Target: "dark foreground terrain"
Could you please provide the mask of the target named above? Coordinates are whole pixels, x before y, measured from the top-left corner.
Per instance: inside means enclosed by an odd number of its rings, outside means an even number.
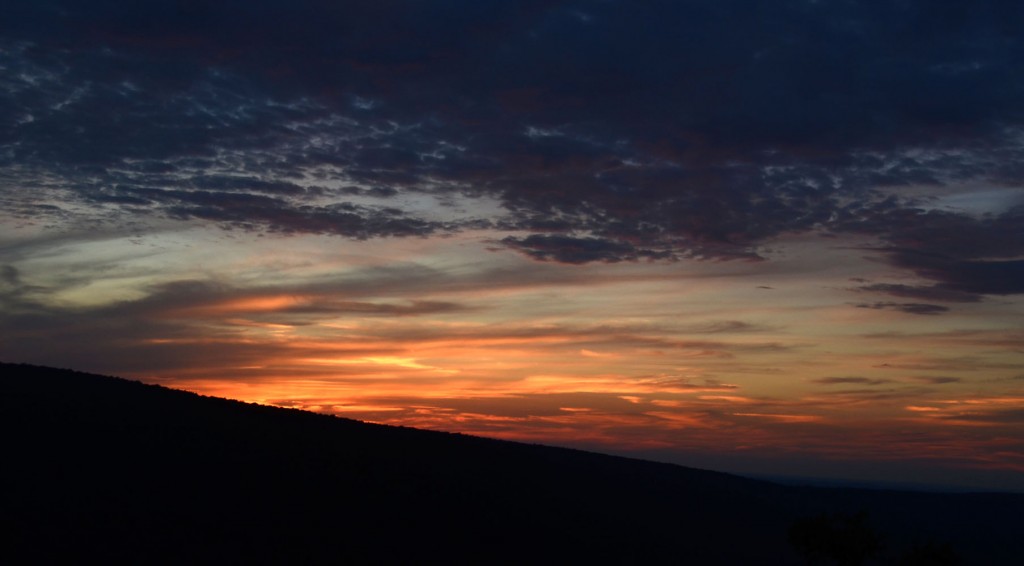
[[[867,556],[866,564],[1024,564],[1020,528],[1024,510],[1024,496],[1008,494],[940,494],[788,487],[712,472],[583,452],[363,423],[327,416],[206,397],[120,379],[33,366],[0,364],[0,422],[3,444],[0,563],[273,563],[560,563],[803,564],[817,552],[825,564]]]

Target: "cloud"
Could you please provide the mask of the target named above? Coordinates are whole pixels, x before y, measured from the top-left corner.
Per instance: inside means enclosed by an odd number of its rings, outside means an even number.
[[[946,357],[939,356],[922,358],[914,361],[877,364],[871,367],[919,371],[961,371],[970,372],[982,369],[989,370],[1012,370],[1019,369],[1019,364],[1010,363],[994,358],[988,358],[972,355],[963,355]]]
[[[655,376],[645,376],[638,378],[640,383],[649,385],[657,390],[665,390],[676,389],[684,391],[710,392],[719,391],[729,391],[738,389],[738,385],[723,383],[714,379],[705,379],[700,383],[693,383],[690,378],[668,375],[657,375]]]
[[[14,3],[0,20],[0,346],[3,356],[149,378],[177,375],[180,382],[212,388],[245,383],[263,399],[302,402],[371,418],[529,438],[738,453],[816,450],[837,458],[952,458],[1004,460],[1021,447],[989,444],[1016,432],[1012,411],[996,421],[951,438],[905,415],[903,405],[940,406],[938,395],[982,385],[1018,391],[1018,366],[1021,339],[1008,304],[1024,293],[1024,73],[1024,4],[1008,0],[864,2],[671,1],[582,0],[329,2],[324,0],[223,2],[52,0]],[[851,280],[861,310],[833,318],[834,277]],[[787,380],[785,400],[758,396]],[[963,403],[945,413],[995,412]],[[890,322],[886,334],[855,326]]]
[[[880,284],[861,287],[866,290],[883,292],[897,296],[949,302],[977,302],[984,295],[1010,295],[1024,293],[1024,261],[1018,259],[1024,252],[1024,208],[1018,206],[980,216],[902,206],[890,200],[857,212],[856,219],[843,223],[839,229],[877,234],[891,245],[876,249],[894,266],[910,271],[923,278],[935,282],[930,286],[915,286]]]
[[[963,380],[957,377],[941,376],[916,376],[909,379],[923,383],[935,385],[938,385],[963,382]]]
[[[897,380],[885,378],[871,378],[855,376],[849,377],[828,377],[812,379],[811,382],[824,385],[858,384],[867,385],[882,385],[886,384],[897,383]],[[941,385],[961,382],[962,378],[945,376],[913,376],[906,379],[910,381],[932,385]]]
[[[556,235],[540,235],[534,234],[522,239],[510,236],[500,240],[503,245],[521,252],[530,257],[544,261],[553,261],[570,264],[580,264],[598,261],[611,263],[626,260],[636,260],[640,258],[657,259],[666,259],[672,256],[671,252],[639,249],[625,242],[608,239],[589,237],[584,238]]]
[[[1018,397],[998,397],[990,398],[980,397],[972,399],[949,399],[939,400],[928,405],[907,407],[907,409],[919,414],[924,419],[953,426],[979,426],[988,427],[1020,425],[1024,420],[1024,398]]]
[[[966,260],[937,255],[909,252],[896,252],[892,258],[892,263],[911,270],[924,277],[941,282],[939,286],[954,293],[1007,295],[1024,293],[1024,260]]]
[[[35,285],[26,284],[22,279],[21,271],[12,265],[4,264],[0,266],[0,303],[7,312],[11,314],[35,308],[35,296],[46,292],[45,288]]]
[[[977,302],[982,299],[978,294],[937,286],[912,286],[901,284],[872,284],[859,287],[858,290],[883,293],[898,297],[936,301],[960,303]]]
[[[697,325],[686,326],[680,329],[688,333],[704,334],[733,333],[758,332],[767,330],[767,327],[736,320],[723,320]]]
[[[825,385],[846,384],[881,385],[894,382],[890,379],[880,379],[861,377],[825,377],[811,380],[812,382]]]
[[[1019,425],[1024,424],[1024,409],[1011,409],[997,410],[980,414],[963,414],[950,417],[950,419],[955,420],[977,421],[985,423],[998,424]]]
[[[898,332],[889,331],[864,334],[863,338],[889,340],[915,340],[933,347],[946,348],[954,348],[965,347],[975,351],[984,350],[1001,350],[1018,351],[1024,339],[1024,334],[1014,329],[997,327],[990,329],[959,329],[916,333]]]
[[[877,303],[863,303],[855,305],[859,308],[882,310],[895,310],[909,314],[922,315],[939,315],[948,312],[950,309],[944,306],[931,304],[916,303],[875,302]]]
[[[21,284],[19,272],[14,266],[8,265],[3,265],[0,269],[0,280],[2,280],[6,286],[14,288],[19,287]]]
[[[299,324],[304,320],[342,315],[399,317],[464,312],[474,310],[464,304],[442,301],[413,301],[406,303],[346,301],[324,296],[298,296],[283,294],[262,295],[254,293],[238,292],[229,298],[196,304],[177,309],[163,309],[157,316],[198,319],[203,318],[216,319],[235,314],[241,316],[258,316],[265,319],[269,316],[282,323]],[[146,302],[159,305],[163,304],[158,296],[151,296]]]
[[[929,211],[903,188],[974,184],[1013,186],[1024,178],[1019,142],[1024,83],[1015,66],[1022,10],[1011,2],[992,1],[969,11],[916,1],[881,7],[858,4],[794,3],[770,8],[750,0],[731,0],[712,7],[660,1],[637,6],[613,1],[588,6],[585,23],[576,2],[537,0],[506,6],[456,1],[423,5],[403,1],[373,8],[315,2],[286,4],[267,0],[240,7],[153,2],[142,5],[60,2],[19,8],[17,23],[0,26],[6,81],[0,91],[0,161],[8,170],[0,195],[7,215],[77,222],[138,222],[153,218],[199,220],[255,231],[330,234],[348,238],[419,237],[491,225],[507,232],[502,245],[539,261],[570,263],[694,259],[761,259],[770,240],[791,233],[868,234],[892,245],[891,262],[936,283],[934,290],[875,289],[935,301],[967,301],[971,295],[1018,294],[1021,241],[1019,214],[999,210],[982,219],[967,211]],[[425,194],[444,202],[496,199],[504,213],[483,218],[453,205],[444,221],[413,203]],[[907,259],[917,252],[946,254],[943,261]]]

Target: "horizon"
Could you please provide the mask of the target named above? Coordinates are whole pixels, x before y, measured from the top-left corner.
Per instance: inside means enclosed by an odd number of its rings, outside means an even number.
[[[995,0],[965,6],[920,0],[889,6],[800,2],[769,6],[750,0],[717,3],[582,1],[391,3],[376,7],[268,0],[237,5],[158,1],[136,6],[58,1],[17,6],[0,26],[0,359],[124,377],[205,394],[377,422],[591,450],[746,475],[1024,493],[1024,78],[1016,64],[1024,55],[1024,6]]]
[[[837,489],[860,489],[878,491],[916,492],[937,494],[1008,495],[1024,495],[1024,490],[1018,490],[995,487],[986,487],[970,484],[934,483],[924,480],[898,482],[873,479],[859,479],[849,476],[771,474],[763,472],[726,471],[713,467],[687,466],[671,459],[642,453],[608,451],[599,446],[590,448],[580,445],[562,445],[539,442],[528,442],[468,434],[463,432],[409,427],[401,425],[363,421],[334,413],[250,402],[242,400],[208,395],[192,391],[134,379],[90,373],[68,368],[12,363],[0,360],[0,365],[18,366],[35,370],[53,370],[91,377],[110,378],[131,383],[156,386],[171,391],[178,391],[204,398],[230,401],[265,407],[338,418],[350,422],[357,422],[375,426],[394,427],[430,432],[447,433],[492,440],[596,454],[654,463],[675,465],[691,469],[717,473],[786,486]]]

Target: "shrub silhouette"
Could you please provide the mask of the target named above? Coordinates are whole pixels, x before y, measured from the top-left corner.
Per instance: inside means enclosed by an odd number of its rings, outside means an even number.
[[[928,541],[923,544],[916,544],[902,556],[899,562],[899,566],[958,566],[964,563],[949,543],[937,543],[933,541]]]
[[[868,524],[866,512],[862,512],[854,514],[823,514],[812,517],[798,519],[791,526],[789,532],[790,543],[807,559],[809,564],[817,564],[832,561],[841,566],[859,566],[867,559],[877,554],[881,548],[881,538]]]

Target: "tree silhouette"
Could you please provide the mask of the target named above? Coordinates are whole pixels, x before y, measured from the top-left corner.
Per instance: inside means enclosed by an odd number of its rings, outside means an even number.
[[[806,558],[809,564],[819,564],[832,561],[841,566],[860,566],[869,558],[877,554],[881,548],[881,538],[868,524],[866,512],[862,512],[854,514],[824,514],[796,520],[790,527],[789,536],[790,543]]]
[[[937,543],[933,541],[928,541],[923,544],[916,544],[900,558],[899,566],[958,566],[964,563],[959,555],[955,552],[950,544],[946,543]]]

